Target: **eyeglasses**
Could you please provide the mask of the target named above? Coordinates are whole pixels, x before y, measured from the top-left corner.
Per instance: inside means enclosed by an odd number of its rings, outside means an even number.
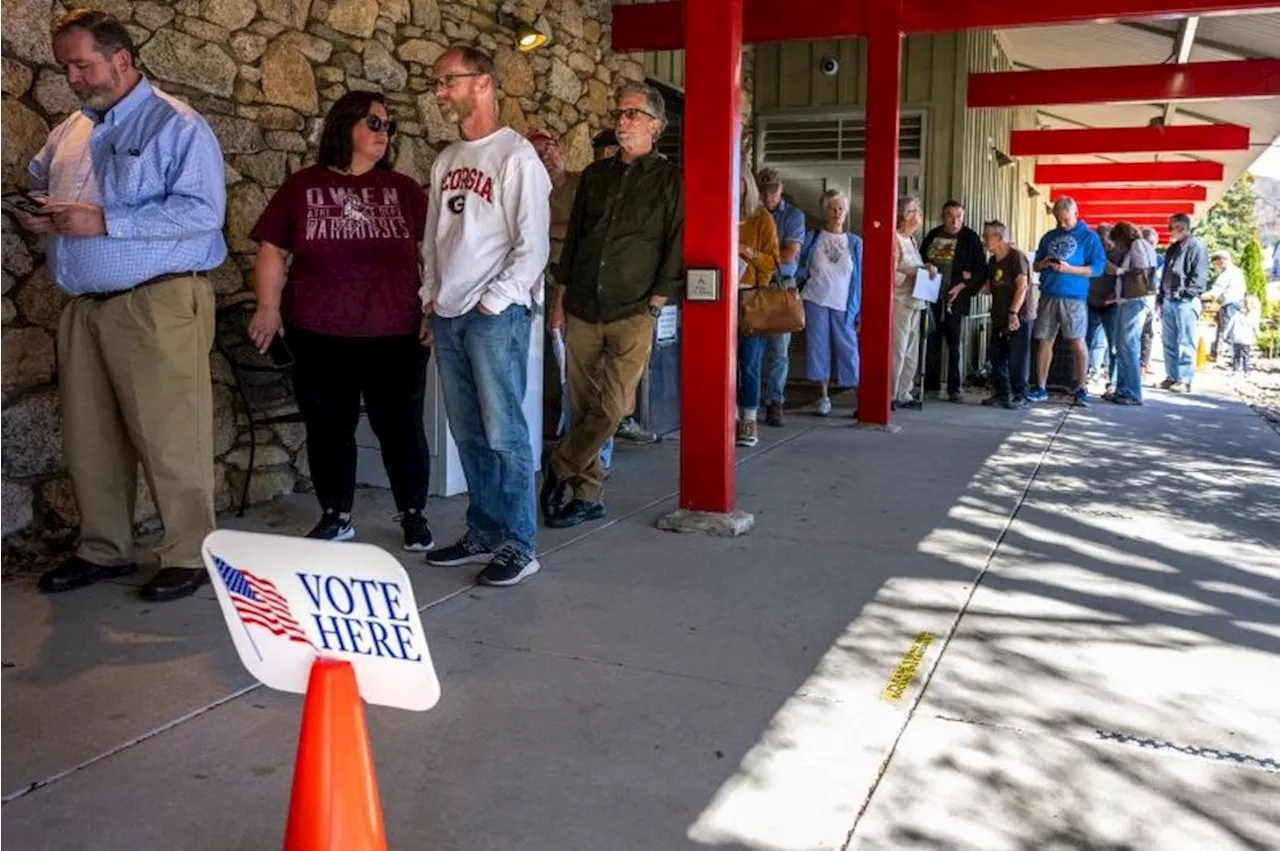
[[[395,135],[397,131],[397,126],[395,121],[390,119],[384,120],[378,116],[373,114],[365,115],[364,122],[367,128],[372,132],[377,133],[385,130],[389,137]]]
[[[612,116],[616,122],[625,119],[629,121],[636,121],[643,117],[651,120],[655,120],[656,116],[645,110],[637,108],[628,108],[613,111]]]
[[[431,77],[427,78],[426,83],[429,91],[434,91],[442,86],[447,89],[452,89],[458,79],[484,76],[483,72],[466,72],[462,73],[445,74],[438,77]]]

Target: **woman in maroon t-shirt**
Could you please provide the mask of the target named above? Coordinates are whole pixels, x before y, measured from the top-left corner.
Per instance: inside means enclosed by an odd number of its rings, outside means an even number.
[[[396,132],[381,93],[358,91],[340,97],[324,121],[317,164],[294,173],[275,194],[250,234],[260,243],[255,269],[258,306],[248,332],[264,353],[278,334],[285,338],[292,353],[295,389],[306,429],[311,473],[323,515],[308,537],[329,540],[349,540],[355,533],[351,521],[357,452],[355,438],[362,396],[372,429],[377,436],[404,532],[406,550],[427,551],[434,543],[424,515],[429,475],[429,456],[422,418],[428,350],[418,341],[421,321],[419,247],[424,230],[427,200],[424,190],[411,178],[391,170],[391,136]]]

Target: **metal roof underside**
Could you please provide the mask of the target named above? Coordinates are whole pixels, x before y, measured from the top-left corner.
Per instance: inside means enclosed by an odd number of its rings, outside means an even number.
[[[1182,19],[1167,19],[1000,30],[997,37],[1016,68],[1045,69],[1174,63]],[[1113,154],[1083,157],[1041,157],[1039,162],[1140,162],[1206,159],[1224,163],[1226,181],[1208,184],[1209,201],[1197,203],[1196,214],[1203,214],[1263,152],[1280,138],[1280,98],[1175,103],[1171,124],[1232,123],[1250,127],[1250,149],[1246,151],[1148,155]],[[1188,62],[1225,61],[1254,58],[1280,58],[1280,13],[1200,16]],[[1139,126],[1166,115],[1166,103],[1151,104],[1048,106],[1038,109],[1041,128],[1109,127]]]

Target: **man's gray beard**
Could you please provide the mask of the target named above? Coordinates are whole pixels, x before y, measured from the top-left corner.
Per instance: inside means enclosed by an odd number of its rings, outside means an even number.
[[[83,106],[97,112],[105,112],[111,105],[110,93],[95,91],[81,98],[80,99]]]
[[[442,106],[441,111],[442,117],[451,123],[459,124],[463,122],[474,110],[465,111],[461,108]]]

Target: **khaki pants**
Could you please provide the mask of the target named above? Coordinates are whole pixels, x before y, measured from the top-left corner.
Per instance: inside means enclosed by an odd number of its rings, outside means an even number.
[[[919,351],[920,325],[921,311],[914,308],[910,302],[895,298],[893,309],[893,372],[891,386],[894,401],[901,403],[910,401],[912,397],[911,392],[916,379]]]
[[[576,498],[588,501],[600,501],[603,493],[604,471],[600,458],[600,450],[632,408],[637,388],[651,355],[655,321],[647,312],[637,316],[606,324],[589,323],[570,316],[566,320],[566,345],[568,356],[568,377],[571,411],[569,433],[558,443],[552,462],[556,476],[572,485]]]
[[[202,567],[201,541],[214,527],[213,425],[209,352],[213,336],[214,302],[208,279],[191,275],[145,286],[104,300],[81,296],[72,300],[61,314],[58,342],[59,380],[65,457],[82,518],[78,556],[100,566],[134,562],[132,525],[139,461],[165,527],[165,538],[156,551],[162,567]]]

